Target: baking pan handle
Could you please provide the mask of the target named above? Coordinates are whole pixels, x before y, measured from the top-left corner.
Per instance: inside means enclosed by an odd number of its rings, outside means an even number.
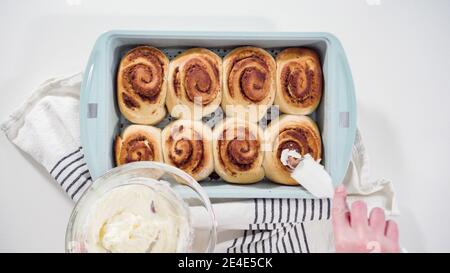
[[[340,144],[335,147],[338,160],[334,160],[336,173],[333,176],[335,183],[340,184],[343,180],[351,158],[356,132],[356,102],[354,86],[350,68],[345,54],[339,42],[337,42],[336,53],[338,69],[335,70],[342,74],[338,76],[339,81],[338,82],[338,107],[334,110],[338,112],[333,116],[339,120],[334,123],[338,125],[337,131],[336,142]]]
[[[98,103],[100,98],[99,90],[102,90],[101,81],[94,75],[99,75],[102,62],[102,53],[94,47],[94,49],[89,58],[83,77],[83,81],[81,86],[80,101],[80,136],[84,154],[84,158],[91,173],[91,176],[94,180],[98,175],[98,171],[104,169],[103,163],[99,159],[103,153],[104,145],[98,142],[103,138],[97,134],[103,131],[104,124],[101,123],[100,116],[104,111],[100,108],[105,106],[101,103]]]

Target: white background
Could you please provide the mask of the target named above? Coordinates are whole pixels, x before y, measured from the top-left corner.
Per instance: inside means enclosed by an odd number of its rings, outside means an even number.
[[[450,1],[349,0],[341,1],[256,1],[166,1],[125,1],[47,0],[33,1],[1,0],[0,8],[0,121],[4,119],[29,96],[34,87],[48,78],[79,71],[83,69],[96,38],[103,32],[111,29],[241,31],[324,31],[334,33],[343,43],[352,71],[357,92],[358,122],[371,157],[371,173],[373,178],[385,177],[392,180],[397,190],[401,214],[399,219],[402,245],[410,251],[450,251],[450,142]],[[60,252],[64,250],[65,227],[73,205],[42,168],[11,144],[4,135],[0,133],[0,251],[35,251]]]

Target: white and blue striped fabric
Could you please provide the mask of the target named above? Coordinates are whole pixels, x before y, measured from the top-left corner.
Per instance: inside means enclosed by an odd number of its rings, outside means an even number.
[[[248,225],[248,229],[244,230],[242,236],[234,239],[231,245],[227,248],[226,252],[239,253],[263,253],[267,252],[272,253],[310,253],[308,233],[305,228],[305,222],[328,220],[330,219],[331,199],[254,199],[254,221]]]
[[[42,84],[23,105],[13,112],[1,126],[9,140],[31,156],[38,162],[43,165],[55,180],[72,200],[77,200],[91,184],[92,180],[88,170],[80,143],[79,120],[79,97],[81,81],[81,72],[72,76],[59,79],[51,79]]]
[[[80,197],[83,192],[92,184],[92,180],[83,155],[81,146],[79,148],[72,152],[64,156],[54,165],[50,171],[50,173],[55,180],[70,197],[71,199],[76,200]]]
[[[229,202],[213,202],[213,208],[217,218],[219,234],[216,252],[241,253],[297,253],[322,252],[332,250],[333,246],[330,242],[332,238],[330,215],[331,211],[331,199],[252,199],[250,200],[236,200]],[[199,226],[198,222],[202,221],[201,217],[196,219],[196,211],[193,211],[194,219],[194,226]]]

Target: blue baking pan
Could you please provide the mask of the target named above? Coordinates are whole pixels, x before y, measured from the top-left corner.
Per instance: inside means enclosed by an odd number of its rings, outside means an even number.
[[[206,47],[223,56],[236,46],[251,45],[264,48],[275,56],[282,48],[301,46],[312,48],[318,52],[322,63],[324,80],[324,94],[319,107],[311,116],[318,124],[322,136],[324,153],[322,163],[330,174],[335,185],[341,183],[345,175],[350,159],[356,131],[356,105],[353,81],[347,60],[343,49],[336,37],[327,33],[313,33],[291,32],[287,33],[247,32],[170,32],[140,31],[109,31],[98,38],[92,51],[84,73],[80,102],[80,119],[81,141],[87,164],[93,179],[97,178],[114,167],[113,141],[115,137],[127,123],[121,115],[116,102],[116,74],[121,57],[130,49],[139,45],[149,45],[160,48],[171,59],[190,47]],[[226,183],[220,180],[202,182],[202,185],[211,198],[313,198],[311,194],[301,187],[279,185],[266,181],[248,185],[235,185]],[[169,116],[158,126],[162,126],[171,120]]]

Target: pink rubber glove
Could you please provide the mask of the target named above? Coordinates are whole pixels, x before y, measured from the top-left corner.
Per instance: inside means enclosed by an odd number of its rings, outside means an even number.
[[[354,202],[351,206],[351,210],[348,209],[346,202],[347,193],[344,186],[340,185],[336,189],[333,202],[332,215],[332,219],[334,234],[336,252],[359,252],[372,253],[376,252],[380,253],[396,253],[400,251],[399,242],[399,234],[397,224],[391,220],[385,221],[384,209],[378,208],[372,209],[368,220],[367,215],[367,206],[365,202],[361,201]]]

